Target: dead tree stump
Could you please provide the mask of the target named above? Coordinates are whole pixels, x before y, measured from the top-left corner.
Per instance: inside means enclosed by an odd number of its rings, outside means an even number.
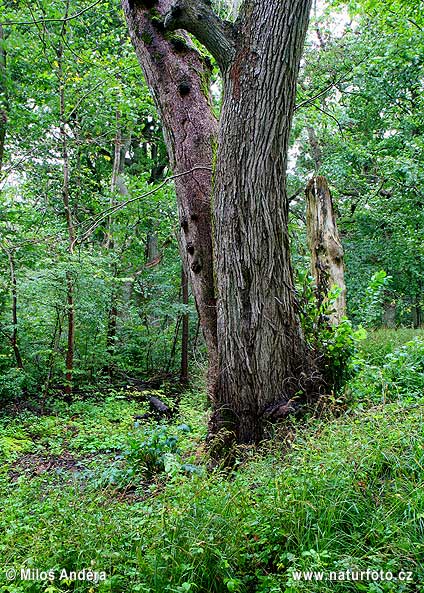
[[[308,245],[311,255],[311,265],[312,273],[316,281],[318,303],[322,304],[327,300],[330,289],[334,286],[338,286],[342,290],[334,305],[334,310],[330,316],[330,324],[338,324],[345,314],[346,306],[346,288],[344,278],[344,254],[337,227],[332,198],[326,178],[322,176],[316,176],[311,179],[306,188],[307,212],[306,216]]]

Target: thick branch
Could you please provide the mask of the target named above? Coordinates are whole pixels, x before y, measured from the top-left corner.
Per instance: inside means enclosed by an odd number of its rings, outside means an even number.
[[[210,52],[215,58],[222,71],[224,71],[232,61],[235,54],[235,42],[234,44],[235,31],[232,24],[219,18],[213,11],[209,0],[176,0],[169,11],[165,16],[164,25],[165,29],[171,31],[179,29],[184,29],[195,36]]]

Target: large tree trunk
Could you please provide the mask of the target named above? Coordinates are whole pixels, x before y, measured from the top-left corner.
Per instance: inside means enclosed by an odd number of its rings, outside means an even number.
[[[149,4],[161,15],[168,9],[162,24],[168,30],[185,29],[196,36],[212,53],[220,66],[224,82],[224,96],[214,180],[215,260],[218,301],[217,337],[218,341],[218,379],[215,386],[210,432],[213,436],[225,428],[240,443],[258,442],[263,436],[266,422],[285,415],[300,402],[315,394],[321,381],[302,335],[295,305],[288,233],[288,201],[286,191],[286,169],[290,130],[295,100],[296,82],[310,8],[310,0],[245,0],[235,27],[221,20],[212,12],[209,0],[179,0],[174,3],[150,0]],[[178,95],[174,82],[162,103],[162,113],[166,130],[178,135],[181,126]],[[163,91],[163,79],[167,77],[169,67],[163,59],[154,73],[144,65],[148,81],[156,94]],[[200,124],[185,130],[184,146],[195,150],[208,108],[206,104]],[[188,96],[192,112],[184,117],[191,121],[198,115],[192,95],[194,87],[198,93],[199,77],[191,72]],[[208,244],[201,242],[201,259],[192,246],[192,271],[200,273]],[[137,29],[129,19],[130,28],[141,36],[147,32],[136,19]],[[150,12],[137,2],[133,13]],[[189,228],[187,218],[181,221],[186,232]],[[189,133],[194,134],[189,147],[186,143]],[[185,156],[184,152],[174,153],[178,164],[178,156]],[[146,61],[145,53],[139,52],[142,62]],[[141,44],[135,35],[136,48]]]
[[[310,1],[251,0],[244,3],[241,15],[241,26],[234,59],[224,73],[225,95],[221,123],[215,185],[216,245],[216,271],[218,286],[218,316],[219,380],[216,399],[218,404],[211,422],[213,433],[224,423],[235,432],[238,443],[256,442],[263,437],[264,421],[287,413],[293,406],[289,403],[293,398],[304,399],[311,393],[313,368],[301,331],[295,307],[288,230],[288,202],[286,190],[286,171],[290,129],[295,99],[296,79],[308,21]]]
[[[332,199],[326,177],[318,176],[311,179],[306,189],[307,211],[307,232],[308,244],[311,255],[311,269],[316,282],[318,303],[321,304],[326,301],[330,289],[334,286],[340,287],[341,292],[334,304],[334,310],[330,316],[330,322],[337,325],[346,312],[346,290],[344,278],[344,265],[343,250],[337,227]]]
[[[211,110],[208,82],[210,75],[209,66],[194,47],[186,33],[165,34],[160,16],[170,10],[171,0],[145,1],[123,0],[122,3],[132,40],[147,81],[153,93],[161,119],[170,161],[174,174],[180,175],[175,182],[181,229],[180,244],[183,264],[187,267],[198,312],[209,355],[209,393],[213,394],[217,360],[215,293],[214,289],[210,201],[211,195],[211,169],[218,128],[216,119]]]

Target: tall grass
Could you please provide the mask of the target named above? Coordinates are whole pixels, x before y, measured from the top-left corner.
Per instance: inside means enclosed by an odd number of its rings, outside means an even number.
[[[0,476],[0,555],[3,567],[80,570],[88,567],[108,573],[105,583],[5,581],[5,572],[0,570],[0,593],[139,593],[225,593],[268,593],[323,592],[416,593],[424,591],[424,399],[422,391],[424,352],[421,338],[412,340],[410,333],[395,334],[386,332],[370,336],[371,345],[364,345],[361,373],[350,385],[353,406],[339,419],[311,419],[295,426],[295,438],[289,450],[276,437],[258,450],[247,451],[245,460],[230,473],[221,471],[185,474],[178,470],[147,479],[141,468],[134,492],[104,486],[101,476],[115,463],[113,455],[127,445],[139,405],[120,396],[107,399],[105,403],[78,402],[70,406],[58,404],[50,416],[37,417],[28,413],[15,420],[4,418],[0,426],[3,448]],[[198,393],[190,393],[181,401],[181,417],[176,420],[193,425],[193,433],[183,433],[182,457],[190,463],[200,463],[205,421],[204,400]],[[295,571],[339,572],[368,570],[397,573],[401,570],[412,572],[413,582],[389,581],[297,581]],[[72,472],[62,468],[37,473],[37,467],[21,465],[28,455],[38,456],[38,467],[63,454],[76,456],[83,466]]]

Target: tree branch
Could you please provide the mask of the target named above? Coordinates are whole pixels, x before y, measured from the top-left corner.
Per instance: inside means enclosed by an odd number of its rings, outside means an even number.
[[[64,18],[43,18],[38,20],[26,21],[5,21],[0,24],[5,26],[12,25],[31,25],[48,22],[65,23],[78,17],[90,10],[102,2],[104,0],[96,0],[96,1],[73,15],[67,16]]]
[[[210,52],[216,60],[221,70],[225,70],[232,61],[235,53],[235,30],[232,24],[219,18],[215,13],[211,7],[210,0],[175,0],[169,11],[165,14],[164,23],[164,28],[169,31],[180,29],[184,29],[195,36]]]

